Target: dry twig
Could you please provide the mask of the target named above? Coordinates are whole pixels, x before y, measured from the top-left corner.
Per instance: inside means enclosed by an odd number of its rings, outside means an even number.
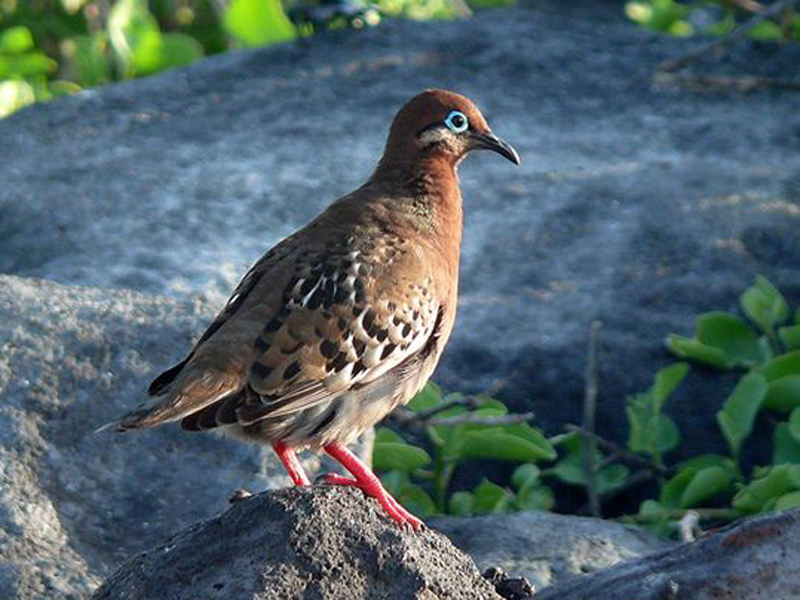
[[[600,321],[593,321],[589,337],[585,383],[582,426],[584,442],[583,447],[583,467],[591,515],[595,517],[601,517],[601,506],[596,484],[596,473],[595,456],[597,449],[597,442],[594,432],[596,418],[597,378],[597,354],[599,335],[602,325]]]

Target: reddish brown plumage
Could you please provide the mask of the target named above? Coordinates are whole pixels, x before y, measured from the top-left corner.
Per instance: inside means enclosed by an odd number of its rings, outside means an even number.
[[[420,522],[398,505],[343,447],[398,405],[407,402],[428,380],[449,337],[455,317],[462,218],[461,196],[456,175],[457,164],[471,149],[490,148],[518,163],[516,153],[492,134],[480,112],[468,99],[450,92],[432,90],[415,96],[399,111],[392,124],[383,157],[370,179],[359,189],[338,200],[312,222],[275,246],[249,270],[224,308],[183,362],[156,378],[148,391],[157,398],[116,421],[118,430],[137,429],[179,419],[187,430],[203,430],[223,426],[237,434],[272,444],[298,485],[307,482],[294,457],[294,449],[323,449],[348,467],[357,479],[348,481],[380,500],[394,519],[417,526]],[[342,478],[328,478],[331,483],[343,483]]]

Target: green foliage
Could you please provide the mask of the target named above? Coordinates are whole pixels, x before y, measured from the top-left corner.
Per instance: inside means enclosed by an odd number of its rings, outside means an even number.
[[[373,464],[378,471],[385,472],[382,478],[387,487],[410,500],[422,516],[450,511],[455,514],[482,514],[507,510],[547,509],[553,505],[553,493],[539,482],[540,472],[534,463],[555,460],[556,452],[549,440],[538,430],[524,423],[498,421],[495,425],[490,419],[507,416],[507,409],[500,401],[482,397],[473,408],[452,401],[461,399],[456,395],[443,397],[438,387],[431,383],[412,400],[408,407],[417,413],[435,410],[438,423],[426,426],[427,441],[433,452],[433,458],[422,448],[407,443],[396,433],[384,428],[378,430],[373,456]],[[450,483],[457,469],[466,461],[486,459],[521,464],[524,468],[516,471],[512,481],[515,491],[501,487],[487,480],[483,481],[471,491],[463,490],[450,494]]]
[[[638,517],[662,530],[674,516],[674,509],[723,506],[729,517],[747,513],[777,510],[800,504],[800,352],[795,346],[796,311],[793,324],[789,323],[790,311],[784,297],[768,280],[759,276],[740,298],[740,308],[749,321],[728,313],[712,312],[697,317],[695,334],[692,338],[670,335],[666,345],[680,357],[721,369],[744,371],[717,414],[719,430],[729,446],[731,456],[705,455],[677,465],[672,476],[662,483],[659,500],[643,502]],[[773,433],[773,459],[771,465],[755,468],[749,476],[743,472],[740,462],[742,447],[752,432],[756,419],[765,409],[789,414],[788,421],[776,423]],[[719,514],[718,510],[709,508],[710,513]]]
[[[296,30],[284,12],[280,0],[232,0],[224,16],[224,23],[226,28],[230,33],[241,45],[254,47],[289,41],[297,36]]]
[[[763,375],[756,373],[750,373],[742,378],[726,401],[722,410],[717,413],[717,421],[734,457],[738,457],[743,442],[750,434],[757,414],[767,391],[767,382]]]
[[[726,35],[741,21],[750,16],[750,12],[726,0],[635,0],[625,3],[625,13],[630,19],[649,29],[675,36],[685,37],[697,34],[712,35]],[[784,14],[776,19],[767,19],[753,26],[746,34],[752,39],[765,40],[789,40],[800,41],[800,17],[788,9]]]
[[[694,337],[668,336],[667,345],[677,356],[719,369],[738,371],[742,374],[717,412],[718,435],[728,443],[729,455],[703,454],[673,465],[667,455],[678,447],[681,438],[678,426],[664,411],[690,371],[689,363],[679,362],[659,370],[650,388],[627,399],[628,439],[624,449],[592,442],[585,432],[575,428],[548,439],[536,428],[510,419],[506,407],[496,399],[482,398],[471,404],[457,395],[443,397],[437,386],[430,384],[408,405],[423,420],[431,455],[421,448],[407,444],[400,435],[383,428],[377,435],[374,462],[389,489],[421,516],[446,512],[468,515],[518,510],[551,510],[557,501],[547,481],[594,491],[601,500],[613,497],[633,482],[632,464],[658,483],[658,497],[643,501],[637,514],[626,518],[666,535],[676,531],[676,522],[690,509],[704,517],[723,522],[746,514],[800,506],[800,355],[791,332],[798,326],[799,310],[792,315],[784,298],[765,278],[759,276],[739,299],[744,317],[721,312],[708,312],[697,317]],[[488,460],[518,463],[509,482],[482,480],[473,490],[450,490],[454,472],[468,460]],[[746,471],[739,458],[760,414],[773,410],[773,463]],[[437,421],[424,421],[433,412]]]
[[[286,0],[286,6],[280,0],[67,0],[11,0],[0,3],[0,119],[28,104],[114,81],[136,78],[187,65],[203,56],[239,47],[253,47],[285,42],[325,29],[348,27],[357,28],[379,24],[382,14],[417,19],[440,19],[467,16],[470,12],[466,5],[455,0],[377,0],[376,5],[363,0],[343,0],[336,6]],[[512,5],[516,0],[469,0],[474,9]],[[294,23],[287,15],[285,8],[293,15]]]
[[[558,438],[556,445],[560,452],[560,457],[557,463],[551,468],[546,470],[545,474],[556,478],[562,482],[567,484],[584,487],[588,485],[586,469],[584,464],[585,458],[584,452],[585,438],[576,432],[572,432]],[[596,489],[601,496],[611,493],[620,488],[625,484],[630,474],[630,469],[623,464],[611,463],[597,470],[594,474]],[[599,450],[595,450],[593,456],[593,464],[602,464],[606,458]]]
[[[674,449],[680,443],[680,433],[673,420],[662,412],[664,403],[678,385],[684,380],[689,368],[685,363],[677,363],[659,371],[651,388],[645,392],[634,396],[629,400],[626,410],[629,428],[628,448],[634,452],[648,454],[660,465],[662,461],[662,454]]]

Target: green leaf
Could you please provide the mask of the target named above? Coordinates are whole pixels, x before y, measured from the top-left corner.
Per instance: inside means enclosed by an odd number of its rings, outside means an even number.
[[[566,483],[574,485],[586,486],[587,482],[584,469],[583,440],[579,434],[570,434],[559,444],[565,451],[562,458],[552,467],[544,471],[543,474],[553,476]],[[595,473],[595,483],[597,490],[600,495],[606,494],[618,488],[625,483],[629,475],[629,469],[623,465],[611,464],[601,469]],[[602,454],[598,451],[594,455],[595,465],[604,459]]]
[[[0,78],[5,79],[9,79],[24,78],[29,80],[33,77],[47,75],[54,72],[57,68],[57,63],[43,54],[38,52],[30,52],[30,53],[15,55],[0,55]]]
[[[736,464],[730,457],[719,454],[711,453],[696,456],[681,462],[678,466],[679,469],[693,469],[697,471],[711,466],[719,467],[727,471],[734,477],[738,472]]]
[[[420,392],[419,391],[407,405],[409,409],[417,412],[429,409],[442,403],[442,396],[441,389],[433,382],[429,382]]]
[[[650,454],[659,459],[661,454],[676,447],[680,439],[679,430],[671,418],[661,412],[664,403],[688,373],[688,365],[684,363],[676,363],[660,370],[656,375],[653,385],[646,392],[630,397],[625,409],[629,426],[628,446],[631,451]]]
[[[718,466],[710,466],[696,472],[690,480],[682,492],[679,503],[679,508],[688,508],[695,507],[706,501],[726,492],[731,489],[733,478],[730,472]]]
[[[655,455],[673,450],[680,443],[680,432],[672,419],[665,414],[654,414],[646,407],[630,405],[625,408],[629,427],[628,447],[631,451]]]
[[[35,94],[31,85],[24,81],[6,80],[8,81],[0,81],[0,118],[4,117],[29,104],[35,102]]]
[[[788,422],[788,431],[795,441],[800,442],[800,407],[793,409]]]
[[[630,469],[626,466],[618,463],[606,466],[599,470],[595,475],[597,492],[602,496],[620,488],[626,483],[630,475]]]
[[[380,476],[380,478],[386,490],[406,508],[416,515],[423,517],[436,514],[436,509],[435,504],[431,498],[423,488],[412,483],[407,474],[397,471],[391,471]]]
[[[763,360],[759,344],[759,337],[746,322],[734,315],[722,312],[709,312],[698,316],[696,323],[696,337],[703,344],[719,348],[725,352],[729,365],[753,366]]]
[[[13,26],[6,29],[0,33],[0,53],[15,54],[22,54],[34,48],[34,42],[33,37],[29,29],[24,26]]]
[[[769,382],[790,375],[800,375],[800,350],[795,350],[774,358],[765,363],[755,370],[762,374]]]
[[[744,292],[740,298],[740,304],[746,315],[766,333],[772,333],[776,325],[783,323],[788,318],[788,307],[781,293],[763,276],[757,276],[753,285]]]
[[[781,27],[775,22],[769,20],[765,20],[756,24],[747,31],[747,35],[749,38],[761,40],[782,40],[783,34]]]
[[[484,478],[479,485],[473,491],[474,500],[473,509],[474,514],[487,514],[507,511],[512,499],[511,495],[506,489],[495,484]]]
[[[689,371],[689,366],[685,363],[676,363],[658,371],[656,375],[654,384],[652,390],[655,401],[655,407],[658,412],[667,399],[681,383]]]
[[[641,503],[638,514],[643,520],[656,520],[664,517],[668,511],[668,507],[664,507],[658,502],[649,498]]]
[[[396,432],[386,427],[381,427],[376,430],[374,444],[389,443],[398,443],[402,444],[407,442]]]
[[[662,487],[660,495],[660,501],[665,507],[678,508],[680,503],[683,492],[696,473],[697,469],[688,468],[684,468],[666,482]]]
[[[525,511],[547,511],[552,509],[555,503],[554,495],[551,489],[545,486],[539,485],[533,485],[522,490],[516,495],[515,504],[517,509]]]
[[[800,350],[800,325],[793,325],[791,326],[781,327],[778,331],[778,335],[787,350]]]
[[[778,498],[773,510],[780,511],[786,510],[800,506],[800,491],[794,491],[783,495]]]
[[[795,463],[800,464],[800,443],[792,435],[789,431],[788,423],[780,423],[776,425],[773,434],[773,452],[772,463],[776,465],[784,463]]]
[[[527,463],[516,468],[512,474],[511,480],[512,484],[517,490],[521,490],[527,487],[531,487],[539,482],[541,471],[535,464]]]
[[[449,512],[454,515],[461,516],[469,516],[473,514],[474,498],[472,493],[464,491],[452,493],[449,502]]]
[[[694,360],[722,369],[728,368],[729,364],[728,357],[722,349],[713,346],[707,345],[695,339],[689,338],[675,334],[670,334],[667,338],[666,343],[668,347],[674,354],[680,358]]]
[[[186,35],[173,33],[169,34],[162,34],[156,29],[145,32],[134,49],[130,64],[134,74],[138,76],[148,75],[168,69],[185,66],[202,57],[202,47],[196,40]]]
[[[153,44],[153,39],[161,36],[156,20],[150,13],[147,6],[146,0],[119,0],[112,5],[109,15],[107,28],[110,42],[118,61],[122,66],[123,74],[128,77],[133,75],[130,65],[138,48],[143,45]]]
[[[470,431],[465,434],[463,447],[460,454],[461,458],[474,458],[500,460],[515,462],[530,462],[552,458],[552,453],[549,448],[544,448],[520,437],[506,433],[500,430],[487,430],[485,431]]]
[[[396,498],[403,506],[414,514],[423,518],[437,513],[435,502],[423,488],[414,484],[407,484],[401,490]]]
[[[85,87],[95,86],[107,82],[110,78],[110,66],[106,52],[108,41],[104,33],[97,33],[92,35],[82,35],[72,38],[74,49],[71,58],[73,66],[80,84]]]
[[[294,27],[287,17],[279,0],[232,0],[225,12],[223,18],[224,24],[229,33],[243,45],[253,47],[289,41],[295,39],[297,34]]]
[[[773,380],[770,383],[763,404],[765,408],[788,411],[800,405],[800,375],[790,375]]]
[[[525,423],[516,423],[502,426],[503,432],[516,436],[529,442],[538,447],[543,456],[544,460],[555,460],[557,457],[557,453],[551,442],[540,430]]]
[[[769,469],[764,476],[756,479],[739,491],[733,499],[733,507],[748,512],[758,512],[770,509],[769,500],[775,501],[780,497],[789,492],[797,490],[800,486],[800,465],[780,464]]]
[[[767,383],[765,378],[757,373],[750,373],[741,379],[725,403],[722,410],[717,412],[717,421],[731,449],[733,455],[738,457],[743,442],[750,434],[757,414],[767,391]]]
[[[374,468],[380,471],[387,471],[398,470],[406,473],[430,463],[431,459],[427,452],[420,448],[405,443],[387,442],[376,443],[373,450],[373,464]]]

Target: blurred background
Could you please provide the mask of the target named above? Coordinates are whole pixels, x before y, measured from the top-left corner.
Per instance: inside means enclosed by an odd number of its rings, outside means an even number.
[[[89,0],[0,0],[0,119],[26,105],[111,82],[146,76],[188,64],[204,57],[237,48],[262,46],[314,35],[327,29],[377,27],[382,19],[397,17],[421,20],[467,18],[476,11],[516,5],[518,0],[378,0],[374,3],[352,0],[315,3],[309,0]],[[674,36],[723,35],[765,7],[754,0],[637,0],[610,2],[636,24]],[[800,41],[800,18],[790,3],[773,18],[765,19],[746,33],[753,39]],[[581,11],[582,2],[566,2],[562,10]],[[522,4],[546,4],[535,0],[522,0]]]

